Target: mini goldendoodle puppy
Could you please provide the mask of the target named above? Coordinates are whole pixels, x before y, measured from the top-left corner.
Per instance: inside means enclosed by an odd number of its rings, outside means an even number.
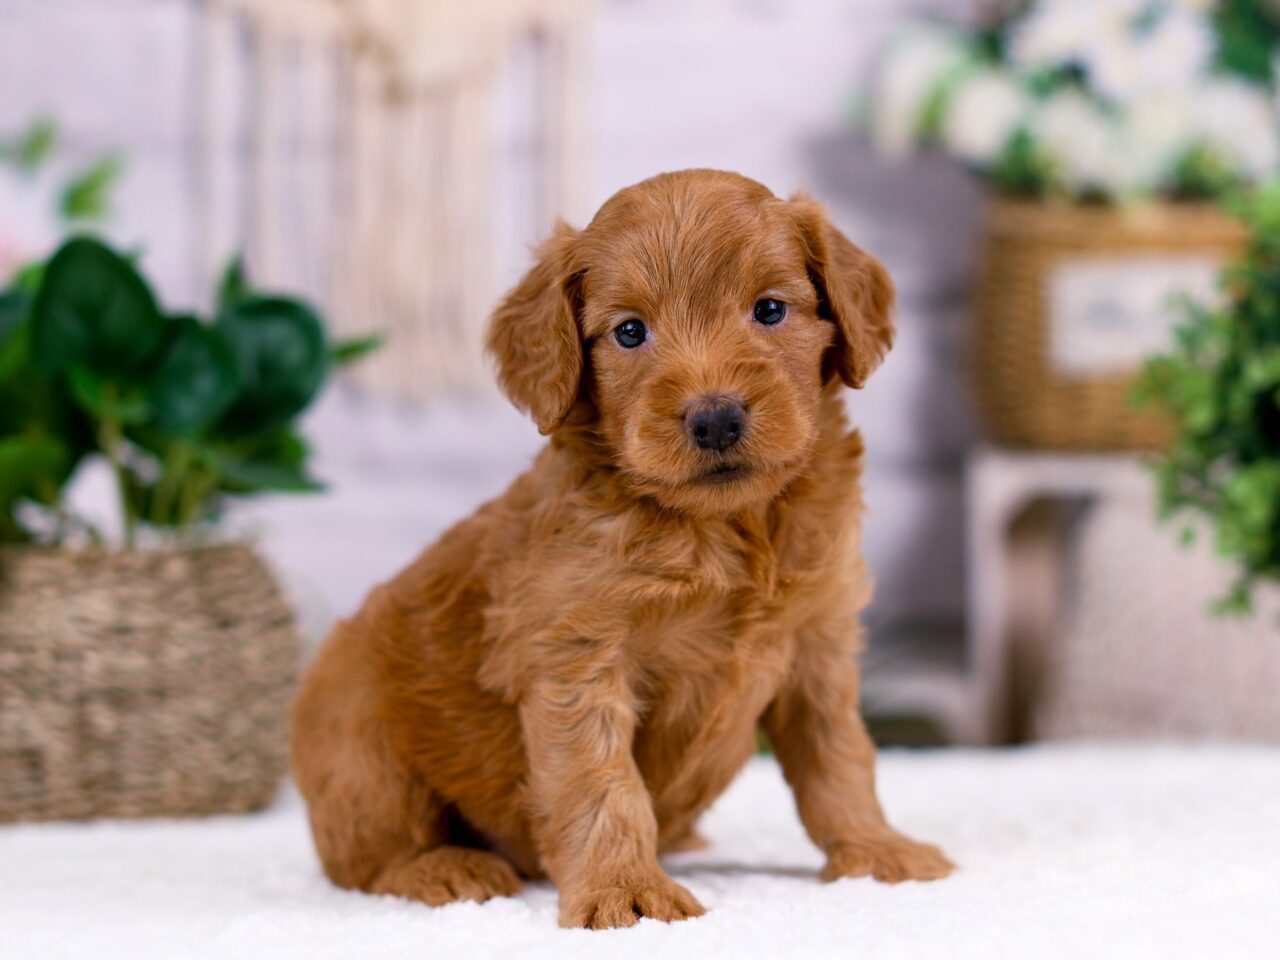
[[[805,198],[780,200],[757,182],[730,173],[692,170],[655,177],[615,194],[581,232],[560,224],[493,317],[488,340],[506,394],[551,441],[507,492],[452,528],[396,578],[372,591],[356,617],[338,624],[305,678],[294,717],[293,764],[325,870],[336,885],[438,903],[513,894],[523,877],[549,875],[560,891],[560,925],[602,928],[697,916],[704,908],[659,866],[659,853],[698,845],[695,821],[751,755],[758,725],[768,733],[811,839],[827,854],[823,879],[868,875],[887,881],[939,879],[953,868],[939,849],[906,838],[888,825],[875,796],[873,748],[859,715],[858,614],[872,591],[860,550],[860,437],[846,423],[842,386],[860,387],[892,343],[892,285],[883,267],[832,227],[822,207]]]

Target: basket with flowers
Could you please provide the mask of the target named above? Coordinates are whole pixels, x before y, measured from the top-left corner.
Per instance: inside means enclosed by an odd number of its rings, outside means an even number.
[[[1216,203],[1267,178],[1280,168],[1280,135],[1273,60],[1280,34],[1280,3],[1255,0],[1008,0],[982,6],[976,23],[964,28],[936,22],[912,24],[889,40],[872,79],[865,126],[873,142],[886,153],[939,149],[976,172],[989,186],[982,272],[977,287],[975,378],[979,404],[989,435],[1008,445],[1077,449],[1120,449],[1163,445],[1170,432],[1165,418],[1129,403],[1132,384],[1145,356],[1163,349],[1178,318],[1175,293],[1210,296],[1218,271],[1243,247],[1244,229]]]

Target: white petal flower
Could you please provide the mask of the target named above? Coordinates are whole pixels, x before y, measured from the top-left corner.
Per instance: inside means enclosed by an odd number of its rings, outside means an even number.
[[[966,75],[951,93],[941,127],[941,140],[946,148],[961,159],[974,164],[985,165],[994,162],[1027,115],[1029,99],[1022,86],[1007,72],[992,68],[980,68]]]
[[[1190,140],[1208,147],[1224,160],[1235,165],[1238,172],[1249,179],[1258,180],[1275,174],[1280,163],[1280,137],[1275,106],[1262,89],[1237,79],[1218,77],[1207,80],[1195,90],[1192,102]]]
[[[1098,194],[1114,198],[1168,186],[1178,161],[1199,145],[1244,176],[1254,180],[1280,172],[1280,114],[1261,89],[1240,80],[1215,77],[1211,72],[1216,43],[1212,0],[1030,0],[1008,28],[1005,45],[1006,65],[979,65],[957,34],[938,27],[917,29],[893,44],[877,84],[873,135],[886,150],[904,151],[935,135],[951,155],[980,168],[992,165],[1017,129],[1026,129],[1062,187],[1076,194]],[[1033,100],[1027,86],[1032,75],[1065,67],[1079,68],[1085,87],[1067,84],[1044,100]],[[936,128],[923,129],[932,103],[943,106]]]
[[[1077,91],[1068,89],[1056,93],[1047,100],[1032,120],[1031,132],[1041,150],[1050,158],[1064,186],[1074,194],[1097,193],[1110,197],[1122,196],[1145,188],[1142,166],[1132,141],[1121,127],[1092,101]]]
[[[1135,96],[1142,86],[1142,70],[1139,51],[1135,38],[1127,31],[1103,36],[1088,48],[1082,59],[1091,85],[1105,96],[1123,101]]]
[[[1102,34],[1088,46],[1081,58],[1091,84],[1101,94],[1119,102],[1127,102],[1137,97],[1160,91],[1169,92],[1185,91],[1194,85],[1207,71],[1215,45],[1213,28],[1204,14],[1174,7],[1157,11],[1158,19],[1150,28],[1140,29],[1135,25],[1124,30]]]
[[[1011,61],[1022,68],[1033,70],[1057,67],[1082,61],[1096,44],[1111,42],[1126,36],[1135,17],[1142,12],[1146,0],[1042,0],[1010,26],[1008,53]]]
[[[1141,96],[1130,104],[1127,112],[1126,123],[1138,163],[1142,167],[1144,179],[1156,184],[1165,181],[1170,174],[1176,161],[1191,143],[1193,126],[1187,95],[1183,92],[1156,92]]]
[[[1150,41],[1145,49],[1148,55],[1146,63],[1150,79],[1155,85],[1187,86],[1195,82],[1209,70],[1217,44],[1216,31],[1205,10],[1200,12],[1184,8],[1174,8],[1165,13],[1150,35]]]
[[[890,41],[874,82],[871,124],[871,136],[877,146],[889,153],[904,153],[919,143],[925,108],[940,85],[948,75],[966,62],[970,55],[962,39],[954,32],[941,27],[917,26],[904,31]]]

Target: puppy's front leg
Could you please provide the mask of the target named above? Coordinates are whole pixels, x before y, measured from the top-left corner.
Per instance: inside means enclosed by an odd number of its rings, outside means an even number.
[[[955,867],[937,847],[911,840],[888,826],[876,796],[874,781],[874,748],[861,719],[858,701],[859,675],[851,644],[842,639],[849,632],[839,629],[829,634],[815,630],[798,637],[798,657],[788,682],[761,719],[796,798],[798,811],[811,839],[828,855],[823,880],[870,875],[885,882],[940,879]]]
[[[584,653],[584,662],[557,665],[556,671],[529,679],[520,706],[530,770],[530,780],[539,848],[550,875],[559,888],[559,922],[561,926],[600,928],[630,926],[643,916],[671,922],[705,913],[695,897],[661,870],[656,856],[657,828],[652,802],[632,755],[636,719],[634,701],[620,667],[600,662],[602,653]]]

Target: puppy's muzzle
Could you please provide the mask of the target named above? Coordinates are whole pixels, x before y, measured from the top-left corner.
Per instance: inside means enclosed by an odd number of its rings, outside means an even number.
[[[699,449],[722,453],[737,444],[745,431],[745,407],[741,401],[731,397],[719,396],[702,397],[689,406],[684,415],[685,427],[690,438]]]

